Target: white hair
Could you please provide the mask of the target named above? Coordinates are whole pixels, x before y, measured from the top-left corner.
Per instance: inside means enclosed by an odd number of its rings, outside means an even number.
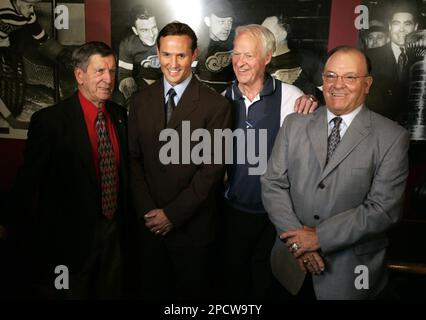
[[[262,25],[254,24],[250,24],[248,25],[243,25],[236,28],[235,34],[235,38],[237,38],[239,34],[243,33],[247,33],[254,37],[254,38],[259,39],[264,52],[265,57],[269,53],[273,53],[276,49],[276,45],[275,38],[274,34],[268,29]]]

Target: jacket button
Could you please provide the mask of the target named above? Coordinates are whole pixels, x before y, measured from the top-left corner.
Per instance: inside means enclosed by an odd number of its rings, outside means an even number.
[[[314,215],[314,219],[317,220],[321,219],[320,218],[318,215]]]
[[[324,189],[325,187],[325,185],[321,182],[319,185],[320,190],[321,189]]]

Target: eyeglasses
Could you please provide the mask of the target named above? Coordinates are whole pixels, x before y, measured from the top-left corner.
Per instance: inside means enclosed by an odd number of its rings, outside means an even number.
[[[328,83],[336,83],[339,78],[343,78],[342,79],[345,84],[354,84],[357,80],[359,78],[363,78],[370,77],[370,75],[360,76],[350,75],[346,75],[340,76],[332,72],[328,72],[323,74],[323,79]]]

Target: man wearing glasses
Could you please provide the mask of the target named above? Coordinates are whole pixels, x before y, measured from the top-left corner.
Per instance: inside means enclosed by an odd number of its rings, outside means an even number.
[[[274,273],[288,290],[293,293],[318,299],[372,299],[386,296],[385,288],[387,281],[384,259],[388,242],[385,232],[400,218],[408,167],[407,153],[409,141],[407,132],[397,124],[369,110],[365,105],[365,100],[373,81],[365,54],[355,48],[343,45],[330,52],[323,74],[323,89],[326,106],[307,116],[296,114],[287,116],[278,134],[265,175],[261,178],[263,204],[278,232],[281,241],[277,239],[272,254],[272,266]]]

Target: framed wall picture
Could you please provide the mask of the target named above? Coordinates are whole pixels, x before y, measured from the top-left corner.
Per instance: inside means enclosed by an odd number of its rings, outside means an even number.
[[[321,83],[321,67],[327,48],[331,0],[292,1],[230,0],[186,0],[182,1],[154,0],[111,0],[112,44],[119,56],[118,87],[114,98],[120,103],[126,105],[130,96],[138,89],[155,81],[161,77],[156,49],[156,40],[159,30],[166,24],[175,20],[186,23],[197,33],[199,54],[193,66],[193,71],[200,80],[218,92],[222,92],[234,78],[231,62],[232,43],[236,26],[253,23],[263,24],[273,32],[277,41],[277,49],[267,71],[285,82],[297,85],[307,92],[312,93]]]
[[[426,195],[426,170],[425,163],[426,155],[425,151],[426,133],[426,7],[425,1],[407,0],[384,1],[382,0],[370,1],[365,0],[361,2],[364,7],[363,12],[369,13],[364,24],[368,21],[367,27],[360,30],[358,46],[365,51],[371,62],[373,80],[373,84],[367,97],[367,107],[397,122],[406,128],[410,134],[411,141],[410,148],[410,173],[406,189],[406,197],[404,219],[425,220],[424,212]]]
[[[426,6],[424,1],[408,0],[400,0],[396,1],[362,1],[363,5],[368,8],[368,28],[363,29],[359,34],[359,46],[365,50],[372,64],[372,74],[375,79],[367,101],[369,107],[375,111],[393,120],[397,121],[409,131],[412,140],[421,141],[426,140],[426,111],[425,107],[426,93]]]
[[[0,138],[25,139],[27,130],[31,116],[36,111],[52,105],[57,101],[70,95],[74,90],[74,84],[70,57],[73,48],[85,42],[84,5],[84,0],[62,1],[36,1],[32,4],[14,0],[1,0],[0,5],[0,102]]]

